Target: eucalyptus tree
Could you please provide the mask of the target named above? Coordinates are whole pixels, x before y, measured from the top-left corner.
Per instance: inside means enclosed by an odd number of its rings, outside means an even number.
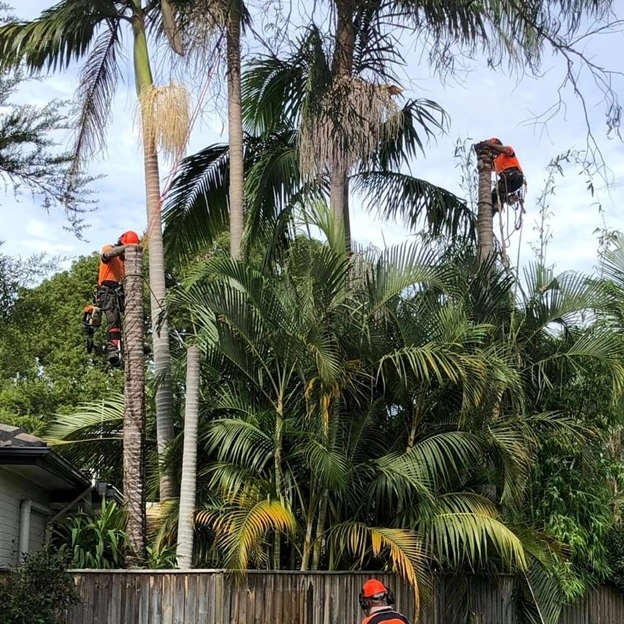
[[[135,86],[140,109],[144,158],[152,325],[161,329],[153,332],[154,364],[157,381],[156,405],[159,453],[163,453],[173,438],[172,397],[170,373],[169,333],[166,318],[161,324],[157,324],[165,296],[165,278],[161,215],[158,144],[170,150],[179,149],[178,140],[186,138],[184,131],[176,137],[168,131],[167,122],[178,129],[180,119],[187,115],[185,94],[179,89],[159,89],[154,82],[148,38],[166,34],[175,48],[175,30],[171,23],[172,15],[168,1],[146,3],[141,0],[61,0],[57,5],[43,11],[39,17],[28,21],[14,21],[0,26],[0,55],[2,67],[22,68],[32,74],[68,70],[74,62],[83,62],[77,93],[79,112],[76,120],[77,132],[74,146],[73,165],[67,179],[70,188],[79,176],[85,163],[104,143],[113,99],[123,64],[123,33],[126,28],[132,33],[132,55]],[[171,498],[175,492],[174,475],[169,471],[163,471],[160,482],[161,498]]]

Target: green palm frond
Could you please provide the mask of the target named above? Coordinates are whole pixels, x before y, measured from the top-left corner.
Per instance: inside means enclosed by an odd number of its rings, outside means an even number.
[[[69,67],[71,63],[84,57],[93,43],[99,28],[105,22],[118,19],[120,15],[114,0],[62,0],[57,5],[42,12],[39,18],[28,22],[11,22],[0,27],[0,57],[3,66],[22,64],[31,72],[64,70]]]
[[[218,458],[246,468],[260,472],[272,456],[272,442],[271,435],[251,422],[239,419],[217,419],[210,424],[206,437],[209,449],[216,452]]]
[[[394,498],[409,500],[409,488],[413,488],[413,492],[431,497],[438,490],[449,486],[463,474],[478,465],[483,453],[483,443],[478,437],[470,433],[457,431],[438,434],[421,440],[413,447],[401,454],[393,454],[382,457],[376,461],[380,474],[373,485],[375,494],[389,493],[389,488],[394,487],[390,500]],[[406,485],[408,489],[406,493],[402,494]]]
[[[350,177],[354,191],[363,197],[365,207],[385,219],[402,221],[411,231],[416,231],[427,224],[434,236],[450,235],[464,235],[474,239],[476,222],[474,215],[464,201],[445,189],[404,173],[380,169],[363,171]]]
[[[250,560],[250,556],[259,545],[269,534],[278,533],[292,534],[298,526],[291,511],[281,502],[275,499],[256,500],[253,495],[243,496],[225,506],[221,512],[199,510],[196,515],[196,524],[210,526],[216,531],[219,549],[226,553],[227,567],[237,570],[247,570]]]
[[[488,561],[492,553],[497,553],[505,570],[526,570],[528,565],[525,551],[521,541],[503,522],[493,504],[487,499],[474,494],[463,493],[441,495],[436,501],[436,510],[418,529],[422,532],[425,544],[444,564],[453,566],[468,565],[475,569],[484,566]]]
[[[184,159],[173,183],[163,209],[164,232],[163,237],[166,253],[176,258],[187,259],[209,249],[219,235],[226,230],[229,222],[228,205],[229,167],[229,153],[227,145],[212,145],[194,155]]]
[[[112,395],[102,401],[80,404],[71,414],[57,414],[50,424],[44,437],[48,444],[81,469],[93,471],[102,479],[115,480],[121,476],[121,455],[124,409],[124,395]],[[116,479],[110,475],[115,474]]]
[[[107,434],[120,434],[124,415],[124,395],[112,395],[102,401],[80,404],[72,414],[57,414],[48,427],[45,438],[47,442],[53,445],[67,444],[78,441],[88,439],[91,435],[98,436],[105,428]]]
[[[345,522],[332,526],[328,534],[328,540],[334,542],[339,552],[349,552],[362,561],[369,557],[380,557],[386,552],[393,568],[407,581],[414,587],[416,606],[418,611],[421,591],[432,587],[428,572],[430,558],[419,535],[415,532],[408,529],[400,529],[368,526],[362,523],[354,522]]]
[[[105,131],[109,120],[113,97],[115,92],[119,75],[119,69],[117,61],[117,54],[120,43],[120,21],[109,20],[106,24],[105,30],[98,36],[81,72],[77,96],[80,108],[76,122],[78,132],[73,151],[77,162],[81,162],[92,155],[105,144]]]

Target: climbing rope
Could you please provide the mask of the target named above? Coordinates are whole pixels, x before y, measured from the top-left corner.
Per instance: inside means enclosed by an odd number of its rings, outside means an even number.
[[[507,253],[510,243],[512,237],[515,232],[519,231],[521,237],[524,214],[526,215],[525,204],[527,185],[526,180],[522,187],[516,191],[507,195],[505,203],[508,207],[506,214],[506,227],[503,221],[502,208],[503,204],[499,195],[498,184],[496,188],[497,206],[498,210],[501,241],[501,253],[503,265],[509,269],[509,259]],[[510,218],[511,212],[510,207],[514,210],[513,224],[510,223]]]

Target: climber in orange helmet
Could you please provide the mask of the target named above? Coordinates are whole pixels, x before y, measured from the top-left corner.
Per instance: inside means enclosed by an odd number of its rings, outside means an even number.
[[[495,214],[507,201],[509,195],[516,192],[521,188],[525,181],[524,173],[514,150],[511,146],[504,146],[500,140],[494,137],[482,142],[481,145],[486,145],[495,155],[493,160],[495,172],[498,176],[497,184],[492,191],[492,213]]]
[[[374,578],[367,580],[363,585],[359,597],[359,603],[366,615],[361,624],[409,624],[408,619],[393,608],[395,603],[395,599],[392,591],[385,586],[380,580]]]
[[[124,295],[122,283],[125,273],[125,261],[124,254],[128,246],[140,245],[140,239],[137,233],[133,231],[126,231],[119,238],[115,245],[108,244],[102,247],[98,275],[98,286],[94,299],[94,306],[88,306],[84,309],[83,324],[92,344],[92,334],[99,325],[102,312],[105,316],[107,323],[107,356],[109,364],[113,366],[118,366],[122,363],[121,346],[121,316],[124,311]],[[86,349],[90,351],[89,340]]]

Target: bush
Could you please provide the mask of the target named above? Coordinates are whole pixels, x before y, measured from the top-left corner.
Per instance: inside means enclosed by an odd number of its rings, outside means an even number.
[[[610,529],[605,538],[605,544],[607,551],[607,561],[611,571],[608,580],[616,586],[619,590],[624,592],[624,527],[620,526],[615,526]]]
[[[21,566],[0,583],[0,624],[62,624],[65,620],[65,612],[73,605],[79,603],[79,596],[72,577],[67,572],[67,558],[64,550],[55,551],[48,548],[26,556]]]

